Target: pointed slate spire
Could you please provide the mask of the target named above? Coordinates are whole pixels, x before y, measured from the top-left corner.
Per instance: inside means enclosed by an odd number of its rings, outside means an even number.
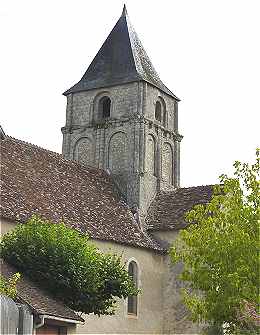
[[[130,22],[125,4],[122,13],[122,14],[104,43],[79,82],[68,90],[62,94],[67,95],[72,93],[116,85],[138,81],[145,81],[157,87],[169,95],[179,100],[161,81],[152,64],[141,43]]]
[[[126,6],[124,3],[122,14],[121,16],[126,16],[127,15],[127,11]]]

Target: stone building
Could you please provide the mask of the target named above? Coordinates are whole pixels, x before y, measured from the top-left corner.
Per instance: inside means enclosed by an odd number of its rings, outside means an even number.
[[[63,154],[65,158],[77,160],[85,164],[110,171],[123,196],[130,207],[139,209],[141,215],[145,217],[148,208],[155,194],[161,191],[174,189],[179,186],[179,150],[182,137],[178,132],[178,105],[179,99],[163,84],[155,70],[130,22],[125,7],[123,13],[80,81],[64,93],[67,99],[66,125],[62,128],[63,136]]]
[[[187,226],[183,215],[196,204],[208,202],[212,195],[212,185],[184,188],[180,188],[180,144],[182,137],[178,132],[178,104],[180,100],[163,84],[155,70],[130,22],[124,6],[123,13],[80,81],[63,94],[67,97],[66,124],[62,129],[63,137],[62,155],[60,155],[2,134],[2,183],[1,206],[2,233],[11,229],[18,223],[25,223],[32,214],[37,214],[55,222],[63,221],[68,225],[88,234],[96,245],[103,251],[111,250],[122,255],[123,260],[141,292],[137,298],[130,298],[118,302],[118,308],[114,316],[104,316],[84,315],[85,324],[78,324],[75,331],[80,334],[199,334],[199,326],[191,323],[180,297],[181,282],[176,279],[181,267],[171,265],[167,252],[170,244],[174,242],[179,230]]]

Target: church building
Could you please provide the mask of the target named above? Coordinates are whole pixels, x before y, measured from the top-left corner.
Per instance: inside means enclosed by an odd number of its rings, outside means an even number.
[[[115,316],[81,315],[81,319],[65,309],[71,320],[62,316],[62,308],[55,310],[54,301],[51,315],[57,318],[53,322],[49,320],[43,327],[57,327],[56,331],[67,322],[66,333],[87,334],[199,334],[201,327],[189,321],[188,313],[181,300],[180,291],[183,285],[177,278],[182,265],[172,265],[167,252],[180,230],[187,226],[184,216],[194,205],[208,203],[212,195],[212,185],[180,188],[180,147],[182,136],[178,130],[178,105],[181,100],[165,86],[156,72],[131,23],[125,7],[122,14],[80,81],[63,93],[67,97],[66,122],[62,128],[63,142],[61,155],[11,137],[1,132],[1,232],[5,233],[18,224],[25,223],[34,213],[55,223],[62,221],[88,235],[101,251],[111,251],[121,255],[126,267],[141,292],[138,296],[119,301]]]

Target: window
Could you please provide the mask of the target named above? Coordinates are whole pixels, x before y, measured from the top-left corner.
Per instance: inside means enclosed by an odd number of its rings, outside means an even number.
[[[163,144],[162,149],[162,177],[163,181],[171,185],[173,185],[173,151],[172,147],[170,143],[167,142]]]
[[[82,137],[84,138],[80,138],[76,143],[74,150],[74,159],[80,162],[81,163],[89,165],[93,165],[93,160],[94,156],[93,147],[92,141],[88,138],[86,137]]]
[[[100,98],[99,105],[99,112],[100,118],[108,118],[110,117],[111,107],[111,101],[109,97],[106,96],[101,99]]]
[[[167,116],[166,105],[164,100],[160,97],[158,98],[160,99],[156,102],[155,109],[155,119],[159,122],[165,127],[167,127],[167,121],[168,123]]]
[[[160,122],[161,122],[161,104],[158,100],[156,103],[155,110],[155,119]]]
[[[155,120],[156,120],[160,122],[161,122],[162,118],[162,107],[160,102],[158,101],[156,101],[155,108]]]
[[[130,277],[131,277],[136,287],[138,288],[138,270],[136,262],[132,261],[131,261],[128,266],[128,273]],[[127,310],[128,314],[137,315],[137,296],[130,296],[128,297],[128,301]]]
[[[163,114],[163,126],[166,127],[167,125],[167,117],[166,110],[164,107]]]
[[[156,161],[156,143],[153,135],[149,134],[147,137],[147,144],[146,157],[146,161],[147,171],[152,175],[156,176],[156,165],[155,167]]]

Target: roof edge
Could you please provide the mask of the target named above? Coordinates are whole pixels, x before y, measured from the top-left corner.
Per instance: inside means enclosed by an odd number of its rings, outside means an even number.
[[[5,133],[1,125],[0,126],[0,138],[1,140],[5,139],[7,135]]]
[[[90,239],[93,240],[104,242],[113,243],[125,246],[142,249],[142,250],[151,251],[157,253],[164,253],[165,250],[158,244],[158,249],[150,247],[143,246],[135,244],[127,243],[122,242],[111,239],[105,239],[93,237],[90,234],[86,233],[88,234]],[[24,224],[28,221],[27,220],[19,219],[20,218],[15,219],[0,213],[0,218],[3,218],[9,220],[13,222],[17,222],[19,224]],[[148,237],[152,240],[154,239],[150,236]]]
[[[63,317],[58,315],[50,314],[46,313],[46,314],[41,313],[37,313],[38,315],[43,317],[45,319],[49,319],[69,323],[84,324],[85,322],[85,320],[74,312],[77,318],[74,319],[66,317],[66,318]]]
[[[69,89],[63,92],[62,95],[66,96],[66,97],[70,94],[78,93],[83,92],[91,91],[93,90],[106,88],[113,87],[120,85],[120,86],[125,85],[130,83],[139,82],[145,82],[158,89],[179,102],[182,100],[179,98],[174,94],[166,87],[169,92],[166,91],[161,88],[148,80],[141,78],[139,80],[135,80],[127,81],[123,83],[116,83],[111,85],[107,85],[95,87],[88,89],[84,89],[80,88],[72,91],[73,87],[80,83],[80,81]],[[171,94],[169,93],[170,91],[171,93]]]

